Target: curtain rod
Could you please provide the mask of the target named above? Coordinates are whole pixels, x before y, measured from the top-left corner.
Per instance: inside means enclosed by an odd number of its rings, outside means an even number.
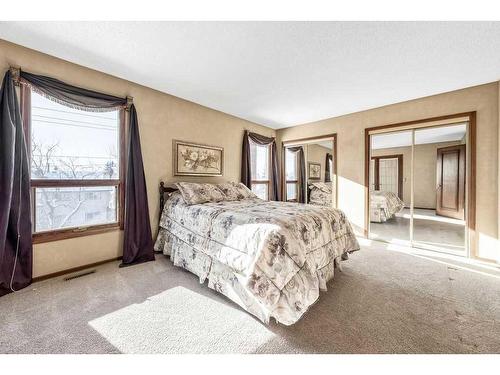
[[[12,76],[15,86],[20,86],[21,84],[21,79],[20,75],[21,71],[21,67],[18,67],[10,66],[9,69],[12,75]],[[128,111],[133,103],[133,97],[131,96],[126,96],[127,103],[126,104],[125,110]]]

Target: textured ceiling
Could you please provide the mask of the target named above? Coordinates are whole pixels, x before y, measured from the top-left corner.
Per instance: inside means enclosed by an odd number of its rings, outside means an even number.
[[[95,69],[261,124],[276,128],[286,127],[498,80],[500,76],[500,22],[218,22],[0,22],[0,37],[7,40]]]

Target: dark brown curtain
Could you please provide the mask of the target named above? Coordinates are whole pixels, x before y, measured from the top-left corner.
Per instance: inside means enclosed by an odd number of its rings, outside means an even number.
[[[251,172],[251,156],[250,145],[249,132],[245,130],[243,138],[242,153],[241,176],[241,182],[245,185],[251,190],[252,173]]]
[[[126,178],[125,215],[125,228],[123,252],[123,258],[120,267],[141,263],[154,260],[154,254],[152,237],[150,224],[147,194],[140,140],[137,115],[134,104],[132,104],[129,114],[129,133],[128,162]]]
[[[297,201],[300,203],[306,203],[306,183],[305,178],[306,174],[305,167],[305,158],[303,146],[298,146],[296,147],[289,147],[288,150],[297,154],[297,163],[298,167],[297,182],[298,188]]]
[[[85,111],[102,112],[112,111],[121,108],[125,107],[127,103],[127,99],[105,94],[90,90],[70,85],[53,78],[20,71],[20,79],[21,83],[30,86],[32,90],[49,99],[66,106]]]
[[[275,138],[265,136],[245,130],[243,139],[242,154],[241,177],[241,182],[251,189],[252,174],[251,169],[250,141],[260,145],[271,145],[271,166],[270,187],[269,196],[270,200],[280,200],[279,176],[278,171],[277,148]]]
[[[19,105],[11,72],[9,70],[4,77],[0,93],[0,296],[25,287],[32,283],[32,241],[30,203],[30,181],[26,145]]]
[[[332,164],[333,159],[332,154],[328,153],[326,154],[325,165],[325,182],[331,182],[331,173],[333,173],[332,169],[333,167],[333,162]]]

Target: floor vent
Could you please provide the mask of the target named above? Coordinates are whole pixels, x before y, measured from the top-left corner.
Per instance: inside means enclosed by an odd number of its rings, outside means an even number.
[[[97,271],[94,269],[92,270],[86,271],[79,274],[77,274],[64,278],[64,281],[67,281],[82,277],[95,273]]]

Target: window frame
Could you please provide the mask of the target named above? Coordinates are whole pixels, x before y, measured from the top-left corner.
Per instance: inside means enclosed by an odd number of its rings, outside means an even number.
[[[271,200],[269,199],[271,192],[270,190],[271,186],[270,181],[272,172],[271,167],[272,158],[271,153],[271,144],[265,145],[260,145],[256,143],[251,140],[249,140],[250,143],[250,147],[254,146],[255,147],[266,147],[268,150],[268,179],[266,180],[254,180],[252,176],[251,177],[251,187],[254,185],[266,185],[266,192],[267,192],[265,201],[266,200]],[[253,169],[251,173],[254,173]]]
[[[397,194],[400,199],[403,199],[403,154],[391,154],[393,155],[372,156],[371,158],[374,162],[374,172],[373,170],[374,178],[374,188],[375,192],[380,190],[380,176],[379,163],[381,159],[398,159],[398,194]]]
[[[288,202],[298,202],[298,180],[299,179],[291,180],[286,179],[286,151],[287,153],[289,147],[285,147],[285,169],[284,173],[285,177],[285,190],[284,188],[285,196],[285,200]],[[295,199],[289,199],[288,196],[288,186],[289,184],[293,184],[295,188]],[[294,152],[295,164],[295,174],[297,177],[298,173],[298,154]]]
[[[28,165],[30,172],[30,187],[32,219],[32,242],[35,244],[85,236],[93,235],[106,232],[124,229],[125,180],[125,136],[126,108],[118,109],[119,122],[118,127],[119,163],[119,175],[117,179],[111,179],[107,180],[101,179],[31,179],[31,97],[32,91],[29,86],[21,84],[20,90],[21,92],[21,112],[28,156]],[[99,187],[101,186],[113,186],[116,190],[116,212],[117,218],[116,222],[110,223],[85,225],[44,231],[38,232],[34,232],[36,220],[36,188],[43,188],[91,187]]]

